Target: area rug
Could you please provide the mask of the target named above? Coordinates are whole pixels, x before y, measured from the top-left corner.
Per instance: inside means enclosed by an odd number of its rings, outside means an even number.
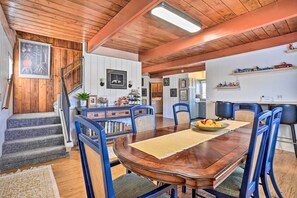
[[[3,198],[58,198],[60,197],[58,189],[53,173],[52,169],[50,165],[46,166],[42,166],[29,169],[21,171],[19,170],[15,173],[8,174],[4,174],[0,175],[0,197]]]

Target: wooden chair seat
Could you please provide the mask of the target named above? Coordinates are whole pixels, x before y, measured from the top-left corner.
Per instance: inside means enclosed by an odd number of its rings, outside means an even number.
[[[129,173],[131,174],[126,174],[119,177],[113,181],[114,190],[115,192],[116,198],[135,198],[151,191],[157,189],[157,186],[148,179],[145,178],[137,175],[133,173]],[[164,195],[159,196],[159,198],[169,198],[170,196],[166,194],[162,194]]]
[[[218,186],[215,190],[221,193],[229,195],[233,197],[239,197],[240,193],[240,189],[242,182],[244,171],[245,170],[239,167],[229,176],[229,177]]]

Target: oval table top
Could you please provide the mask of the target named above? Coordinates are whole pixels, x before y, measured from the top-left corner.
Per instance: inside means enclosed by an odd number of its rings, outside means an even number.
[[[191,128],[188,124],[183,125],[162,128],[155,131],[140,132],[136,134],[131,134],[114,139],[114,151],[118,158],[125,167],[133,172],[158,181],[171,184],[184,184],[193,188],[214,188],[222,182],[228,175],[232,173],[235,168],[244,161],[247,151],[250,139],[251,129],[243,128],[238,129],[217,137],[175,154],[164,159],[160,160],[155,157],[130,146],[128,144],[137,142],[148,139],[173,133]]]

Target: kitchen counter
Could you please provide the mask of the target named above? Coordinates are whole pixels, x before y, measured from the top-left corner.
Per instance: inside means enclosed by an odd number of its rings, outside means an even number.
[[[223,100],[226,101],[233,103],[256,103],[262,105],[277,104],[290,104],[297,105],[297,101],[237,101]],[[217,101],[212,101],[210,102],[214,103]]]

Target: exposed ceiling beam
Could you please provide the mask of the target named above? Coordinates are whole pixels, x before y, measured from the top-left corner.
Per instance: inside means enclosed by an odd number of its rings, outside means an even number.
[[[13,47],[15,43],[16,39],[16,34],[15,30],[11,29],[8,23],[2,8],[1,3],[0,5],[0,22],[2,25],[4,30],[11,45]]]
[[[164,76],[178,74],[183,73],[187,73],[203,71],[205,70],[205,64],[199,64],[201,65],[197,65],[192,67],[177,69],[168,71],[166,71],[155,73],[150,74],[150,78],[162,78]]]
[[[125,7],[121,9],[121,11],[108,22],[100,31],[95,34],[95,36],[88,41],[88,52],[92,52],[95,48],[103,44],[111,37],[116,33],[123,29],[126,26],[138,17],[143,15],[146,13],[162,1],[163,0],[131,0]]]
[[[145,67],[142,70],[143,73],[150,73],[171,68],[173,69],[181,66],[185,66],[193,64],[196,64],[200,62],[212,59],[219,58],[232,55],[248,52],[267,48],[273,47],[290,43],[297,42],[297,32],[293,32],[295,33],[292,33],[280,36],[262,40],[249,43],[225,49],[212,52],[194,56],[169,62],[159,64],[151,66]]]
[[[142,62],[154,59],[172,54],[192,47],[198,45],[217,39],[224,37],[241,33],[260,27],[273,23],[297,16],[297,0],[280,0],[275,3],[270,4],[264,7],[240,16],[210,28],[201,31],[188,37],[184,37],[173,41],[155,48],[147,51],[140,55],[140,59]]]

